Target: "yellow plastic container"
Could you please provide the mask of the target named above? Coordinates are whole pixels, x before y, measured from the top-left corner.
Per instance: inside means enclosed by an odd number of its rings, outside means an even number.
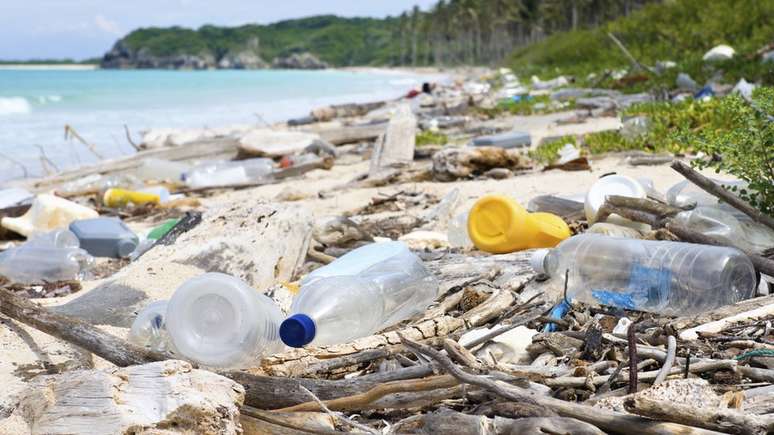
[[[126,190],[117,188],[113,188],[106,190],[103,196],[103,204],[108,207],[117,208],[124,207],[131,203],[135,205],[156,204],[160,204],[160,196],[156,194]]]
[[[487,195],[478,200],[470,210],[467,227],[470,238],[478,249],[487,252],[500,254],[535,248],[552,248],[571,235],[570,229],[560,217],[552,214],[539,212],[529,214],[523,207],[510,197],[499,195]]]

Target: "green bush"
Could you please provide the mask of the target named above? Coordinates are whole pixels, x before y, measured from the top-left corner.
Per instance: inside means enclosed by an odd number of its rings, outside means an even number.
[[[710,108],[713,123],[699,128],[682,127],[673,135],[676,139],[706,154],[709,158],[693,161],[694,166],[701,168],[711,168],[718,172],[726,172],[748,183],[750,188],[737,191],[740,196],[764,213],[770,214],[774,213],[774,87],[756,89],[752,104],[735,95],[724,98]]]

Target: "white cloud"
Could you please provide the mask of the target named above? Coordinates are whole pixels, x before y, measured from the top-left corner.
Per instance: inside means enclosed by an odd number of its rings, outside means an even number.
[[[94,22],[97,27],[104,32],[117,36],[121,36],[123,32],[121,30],[116,22],[111,20],[107,18],[102,15],[96,15],[94,18]]]

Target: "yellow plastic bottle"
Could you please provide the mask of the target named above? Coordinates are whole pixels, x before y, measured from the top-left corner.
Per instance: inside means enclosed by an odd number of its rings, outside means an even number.
[[[160,204],[160,196],[152,193],[132,191],[118,188],[113,188],[106,190],[103,196],[103,204],[108,207],[115,208],[125,207],[130,203],[135,205],[156,204]]]
[[[500,254],[535,248],[550,248],[555,246],[563,240],[570,237],[571,231],[565,222],[558,216],[548,213],[537,212],[529,214],[523,207],[510,197],[499,195],[487,195],[478,200],[470,210],[467,227],[470,238],[478,249],[487,252]]]

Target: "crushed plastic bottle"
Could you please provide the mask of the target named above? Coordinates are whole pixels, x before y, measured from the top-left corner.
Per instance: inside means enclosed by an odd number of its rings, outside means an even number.
[[[84,250],[77,248],[64,248],[39,244],[25,244],[0,253],[0,274],[13,282],[21,284],[36,284],[61,281],[70,281],[83,279],[94,263],[94,258]]]
[[[242,368],[252,366],[261,358],[281,351],[284,347],[279,339],[279,327],[283,317],[281,310],[270,298],[258,292],[236,277],[220,273],[207,273],[187,281],[175,291],[167,306],[166,327],[175,349],[183,356],[206,366],[228,368]]]
[[[132,324],[128,337],[130,342],[144,348],[159,352],[176,352],[173,346],[166,327],[166,316],[168,301],[163,300],[154,302],[148,305],[140,311]]]
[[[560,217],[549,213],[528,213],[523,207],[510,197],[499,195],[486,195],[477,201],[471,209],[468,220],[468,234],[477,248],[483,251],[493,253],[507,253],[534,248],[544,248],[553,247],[571,235],[570,229]]]
[[[7,229],[28,237],[33,235],[67,227],[73,220],[95,218],[99,216],[95,210],[62,198],[47,194],[41,194],[34,199],[30,208],[23,216],[16,218],[5,217],[0,220],[0,225]]]
[[[616,238],[593,234],[584,234],[567,239],[554,249],[537,251],[532,257],[532,264],[536,272],[550,275],[558,285],[563,285],[565,272],[569,270],[567,298],[587,303],[608,305],[626,309],[645,311],[678,316],[694,315],[752,297],[757,286],[755,269],[747,256],[737,249],[666,241],[652,241]]]
[[[59,248],[80,248],[80,242],[77,236],[69,230],[65,229],[61,229],[32,236],[24,245],[29,246],[37,246]]]
[[[650,127],[649,119],[645,116],[632,116],[634,117],[625,118],[622,123],[622,126],[619,132],[621,136],[628,140],[634,140],[646,134]]]
[[[182,178],[186,185],[192,188],[214,187],[221,186],[245,184],[271,178],[274,168],[274,163],[271,159],[263,158],[257,158],[238,161],[229,161],[211,162],[199,165],[184,174]]]
[[[699,206],[714,206],[723,205],[718,198],[705,191],[688,180],[684,180],[669,188],[666,195],[667,201],[670,205],[681,208],[685,208]],[[728,180],[710,179],[714,182],[728,189],[744,189],[748,186],[744,181],[736,180]],[[733,209],[730,206],[724,205],[726,208]]]
[[[561,165],[577,159],[581,157],[580,150],[570,143],[566,143],[558,152],[559,158],[556,163]]]
[[[703,234],[726,242],[746,251],[760,253],[767,249],[774,247],[774,230],[756,222],[746,215],[729,207],[711,206],[699,206],[692,210],[679,213],[674,217],[675,221],[693,230]]]
[[[369,335],[423,312],[438,296],[439,282],[425,267],[420,259],[401,242],[387,242],[367,245],[352,251],[326,266],[316,270],[302,280],[300,292],[291,306],[291,315],[280,326],[280,335],[285,344],[292,347],[314,346],[342,343]]]

